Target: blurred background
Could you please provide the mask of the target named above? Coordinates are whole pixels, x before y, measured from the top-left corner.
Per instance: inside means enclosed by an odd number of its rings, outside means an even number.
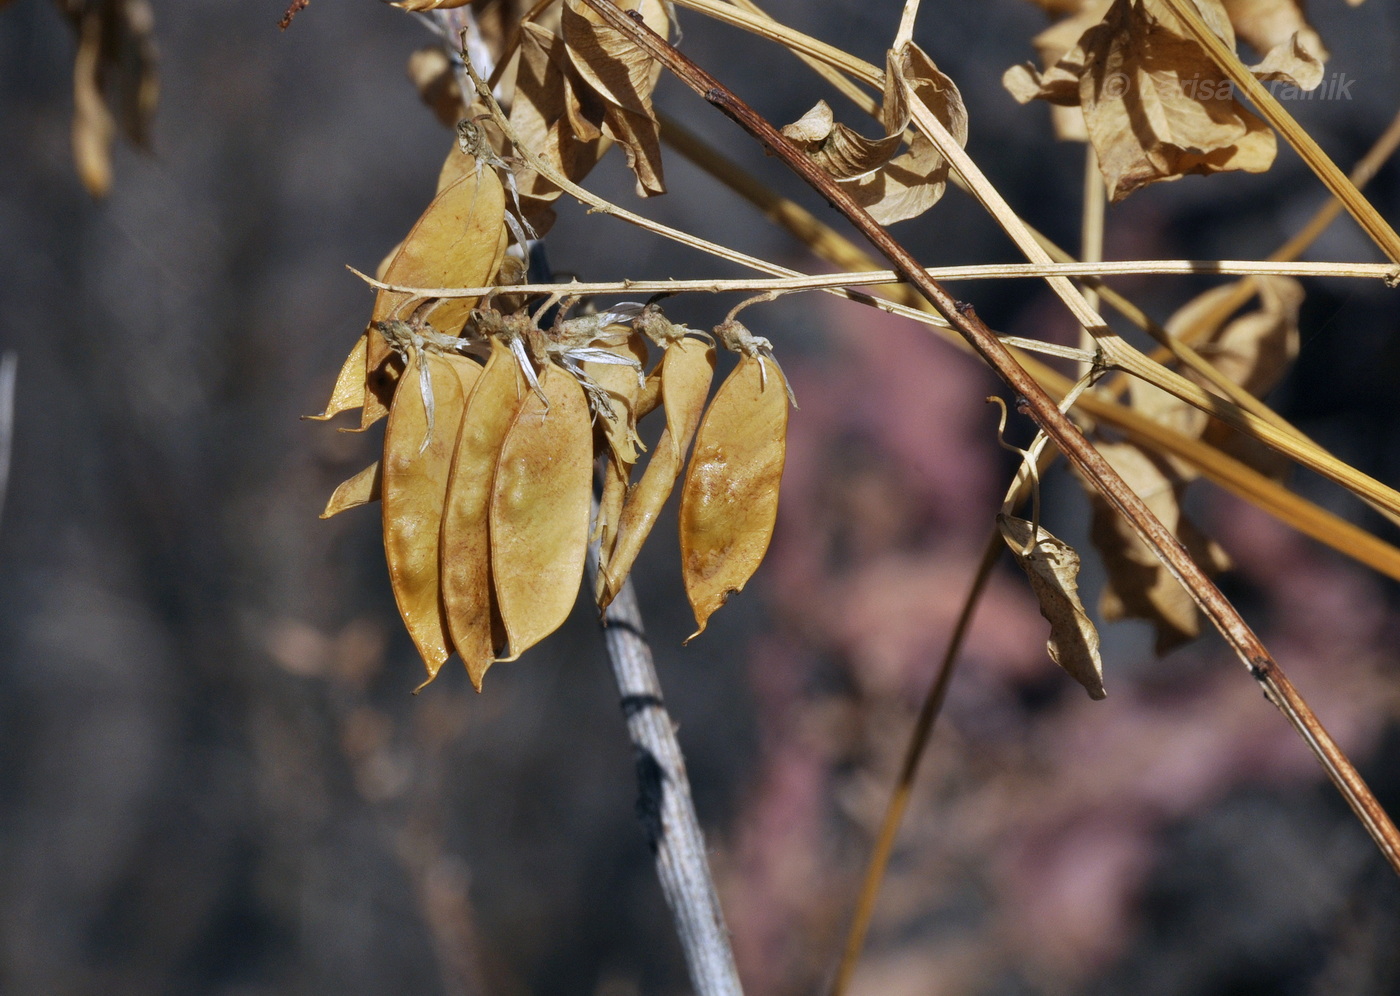
[[[95,202],[78,183],[70,149],[74,33],[52,3],[17,0],[0,8],[0,348],[19,354],[16,432],[0,545],[0,992],[21,996],[72,994],[670,994],[688,991],[683,964],[634,813],[632,760],[596,623],[583,603],[563,630],[473,691],[456,665],[415,699],[422,669],[393,608],[374,508],[317,521],[329,490],[374,458],[375,440],[297,418],[319,410],[372,302],[345,264],[371,270],[425,207],[450,140],[404,77],[408,54],[433,40],[414,18],[372,0],[316,0],[281,34],[280,3],[154,0],[162,89],[150,156],[118,145],[111,195]],[[861,994],[1376,994],[1400,992],[1400,886],[1304,748],[1213,633],[1158,661],[1145,623],[1104,630],[1108,700],[1095,704],[1045,657],[1046,627],[1019,571],[1004,563],[989,588],[926,760],[856,983]],[[772,339],[797,394],[777,538],[761,573],[693,645],[670,517],[641,557],[637,587],[691,775],[748,992],[765,996],[819,992],[829,981],[861,871],[905,742],[1013,468],[995,442],[990,376],[918,327],[814,294],[749,311],[746,324]],[[1196,488],[1191,512],[1236,560],[1224,583],[1392,813],[1400,812],[1400,607],[1396,587],[1218,492]],[[1004,68],[1030,58],[1043,13],[1023,0],[924,4],[916,38],[964,92],[974,157],[1027,219],[1072,249],[1077,243],[1083,149],[1054,142],[1045,106],[1018,107],[999,84]],[[1300,363],[1271,400],[1306,432],[1383,481],[1400,481],[1395,293],[1368,282],[1309,281]],[[1154,185],[1108,212],[1109,258],[1261,258],[1302,224],[1324,195],[1286,150],[1270,173]],[[1356,9],[1322,0],[1310,11],[1353,98],[1290,106],[1344,169],[1360,157],[1400,106],[1400,13],[1379,0]],[[556,271],[592,279],[740,274],[565,203],[547,246]],[[827,91],[796,60],[748,36],[681,11],[686,50],[778,122],[793,121]],[[801,269],[822,265],[677,156],[667,158],[668,195],[641,207],[654,218]],[[970,200],[954,190],[930,213],[895,230],[929,265],[1017,260],[1009,244]],[[902,5],[775,0],[771,13],[879,64]],[[1070,320],[1033,281],[957,285],[993,328],[1064,340]],[[824,218],[836,219],[712,110],[664,79],[657,104]],[[1045,524],[1086,553],[1082,587],[1091,607],[1102,584],[1079,485],[1058,470],[1045,484]],[[1161,320],[1212,281],[1156,276],[1116,284]],[[1295,471],[1292,487],[1393,541],[1396,532],[1335,487]],[[1313,249],[1312,259],[1376,261],[1375,248],[1345,219]],[[604,196],[630,203],[632,183],[614,152],[590,181]],[[1382,215],[1400,219],[1400,168],[1387,165],[1369,191]],[[734,302],[691,299],[667,309],[693,326],[712,325]]]

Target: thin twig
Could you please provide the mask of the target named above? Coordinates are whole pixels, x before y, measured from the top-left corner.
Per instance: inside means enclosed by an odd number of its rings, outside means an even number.
[[[1105,394],[1093,391],[1083,394],[1078,406],[1096,422],[1122,431],[1129,440],[1184,461],[1221,488],[1267,512],[1294,529],[1391,578],[1400,580],[1400,549],[1307,500],[1206,443],[1144,417]],[[663,139],[702,169],[747,200],[824,260],[848,271],[868,271],[878,268],[869,253],[792,201],[777,194],[675,124],[663,118]],[[881,288],[899,303],[876,298],[870,302],[886,311],[936,330],[949,345],[969,352],[971,347],[931,310],[931,306],[908,284],[884,284]],[[1023,354],[1017,360],[1053,396],[1062,396],[1070,390],[1071,382],[1055,370]],[[1104,299],[1141,328],[1152,320],[1123,296],[1104,286],[1099,287]],[[1073,262],[1073,257],[1032,228],[1031,232],[1058,261]],[[1004,343],[1013,344],[1012,337],[1002,337]],[[735,0],[751,8],[749,0]]]
[[[1351,762],[1325,729],[1250,627],[1183,546],[1121,478],[977,316],[971,306],[953,299],[938,282],[927,276],[913,256],[839,186],[786,139],[771,124],[713,77],[609,0],[586,0],[609,24],[628,35],[685,83],[763,144],[845,216],[950,323],[1020,398],[1022,409],[1117,512],[1123,516],[1187,590],[1232,647],[1271,701],[1280,709],[1308,745],[1396,872],[1400,874],[1400,834]],[[911,98],[917,121],[922,104]]]
[[[842,996],[848,989],[861,953],[898,832],[912,794],[915,777],[941,708],[978,603],[998,557],[1005,544],[999,530],[994,529],[965,598],[961,611],[932,684],[924,700],[908,741],[904,758],[869,859],[832,989],[833,996]]]
[[[1331,277],[1372,279],[1392,283],[1400,278],[1400,269],[1391,264],[1217,260],[1131,260],[1106,262],[980,264],[925,268],[925,274],[941,281],[1130,275],[1271,275],[1297,277]],[[495,294],[548,294],[562,291],[584,295],[640,293],[710,293],[823,290],[837,288],[876,286],[903,281],[892,269],[768,278],[730,279],[711,278],[575,282],[565,285],[544,283],[471,287],[416,287],[379,281],[352,267],[347,267],[373,288],[428,298],[464,298]]]
[[[605,639],[635,757],[638,786],[637,814],[647,834],[665,899],[671,908],[696,996],[742,996],[742,989],[717,893],[710,873],[703,835],[692,800],[685,765],[673,723],[665,707],[659,679],[645,636],[632,582],[629,578],[609,607],[604,624]],[[590,582],[597,577],[597,546],[592,547],[589,558]]]

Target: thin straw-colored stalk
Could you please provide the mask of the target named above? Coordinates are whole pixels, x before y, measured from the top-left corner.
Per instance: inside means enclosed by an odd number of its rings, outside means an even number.
[[[1247,68],[1232,49],[1207,26],[1191,0],[1162,0],[1224,73],[1239,87],[1269,124],[1278,131],[1392,262],[1400,263],[1400,237],[1350,180],[1273,95]]]
[[[1292,528],[1388,576],[1400,580],[1400,550],[1301,497],[1205,443],[1148,420],[1110,398],[1091,391],[1082,396],[1078,405],[1099,423],[1122,430],[1132,438],[1184,460],[1222,488],[1266,510]],[[875,266],[869,254],[794,203],[775,194],[731,162],[711,150],[703,157],[691,158],[715,178],[765,210],[765,214],[830,262],[852,271]],[[886,310],[934,328],[950,345],[965,350],[969,347],[937,317],[911,310],[930,307],[910,285],[898,284],[884,288],[900,305],[886,306]],[[1025,369],[1054,396],[1061,397],[1069,389],[1070,381],[1054,370],[1026,356],[1017,357]],[[1145,321],[1147,317],[1121,297],[1105,288],[1105,300],[1112,303],[1115,297]],[[1069,254],[1043,239],[1051,253],[1068,258]],[[689,146],[675,145],[691,159]],[[796,217],[801,224],[789,224]]]
[[[708,293],[824,290],[833,288],[876,287],[898,281],[898,275],[892,270],[880,270],[770,278],[716,278],[637,280],[499,285],[472,287],[420,287],[388,283],[347,267],[372,287],[428,298],[460,298],[499,294],[552,294],[562,292],[593,295],[603,294],[703,292]],[[926,275],[944,281],[995,279],[1020,279],[1071,276],[1079,278],[1129,274],[1181,275],[1266,275],[1332,277],[1390,280],[1396,269],[1386,264],[1274,263],[1263,261],[1135,260],[1131,261],[1003,264],[979,264],[924,268]],[[1092,340],[1084,349],[1094,350]]]
[[[832,989],[832,996],[843,996],[847,992],[867,936],[880,890],[900,827],[911,797],[917,772],[941,709],[978,603],[1005,542],[999,531],[994,528],[964,599],[960,613],[931,686],[923,702],[907,743],[903,760],[865,871]]]
[[[790,143],[770,123],[714,78],[637,20],[631,18],[610,0],[585,0],[608,24],[625,34],[682,81],[763,144],[847,218],[943,316],[1021,400],[1020,406],[1078,471],[1131,526],[1187,591],[1311,750],[1394,869],[1400,874],[1400,833],[1354,767],[1250,627],[1172,533],[1156,517],[977,316],[971,306],[955,301],[938,282],[925,275],[915,259],[841,187]]]

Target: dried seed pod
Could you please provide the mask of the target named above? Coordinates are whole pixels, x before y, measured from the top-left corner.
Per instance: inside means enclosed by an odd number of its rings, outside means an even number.
[[[365,402],[367,344],[370,333],[367,329],[359,338],[344,362],[336,380],[331,396],[324,411],[317,415],[302,416],[304,419],[325,421],[342,412],[363,406]]]
[[[638,366],[586,362],[582,365],[586,375],[607,394],[612,417],[601,416],[598,422],[607,446],[603,488],[594,529],[590,539],[599,542],[600,566],[606,567],[616,535],[616,528],[633,466],[637,461],[641,444],[636,432],[636,401],[641,389],[638,371],[644,367],[647,359],[647,348],[642,337],[633,335],[621,344],[601,347],[637,362]]]
[[[495,591],[509,642],[510,661],[559,627],[567,617],[577,597],[586,558],[592,475],[592,430],[589,406],[583,388],[572,374],[551,363],[543,371],[539,392],[527,394],[505,439],[497,465],[490,511],[491,561]]]
[[[492,339],[492,353],[468,400],[454,457],[442,527],[440,555],[442,595],[446,608],[451,636],[474,686],[480,691],[482,678],[504,644],[504,634],[496,604],[492,581],[489,529],[491,497],[499,453],[527,388],[515,356],[499,339]]]
[[[627,496],[618,521],[617,538],[607,568],[599,572],[605,579],[599,608],[605,608],[618,593],[668,497],[681,470],[685,454],[698,426],[715,368],[715,348],[699,338],[683,337],[669,343],[661,363],[661,393],[668,424],[652,454],[640,481]]]
[[[466,390],[463,380],[474,380],[481,367],[466,358],[424,352],[411,355],[394,396],[385,435],[382,468],[382,496],[384,540],[392,587],[400,612],[432,680],[452,650],[439,584],[439,533],[455,445],[462,418]],[[427,369],[426,385],[420,373]]]
[[[331,496],[320,518],[327,519],[347,510],[380,500],[382,487],[381,461],[376,461],[337,487]]]
[[[493,170],[475,171],[474,166],[457,180],[444,187],[429,204],[385,269],[383,279],[389,283],[420,287],[464,287],[488,285],[500,264],[508,239],[505,223],[505,196],[503,186]],[[478,299],[456,298],[434,302],[418,316],[440,332],[454,334],[460,330]],[[420,302],[403,292],[381,291],[376,295],[371,320],[405,319]],[[366,360],[367,378],[371,383],[393,354],[390,347],[382,338],[370,335]],[[383,406],[371,390],[366,399],[364,414],[368,425],[384,414]]]
[[[771,539],[776,519],[780,483],[784,465],[789,401],[783,375],[772,357],[744,356],[719,389],[699,429],[682,493],[679,513],[683,580],[699,628],[686,642],[703,632],[709,617],[735,592],[741,591],[763,559]]]

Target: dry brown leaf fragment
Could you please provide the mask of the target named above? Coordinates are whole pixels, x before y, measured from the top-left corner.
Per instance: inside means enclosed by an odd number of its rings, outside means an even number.
[[[1308,22],[1302,0],[1222,0],[1230,21],[1239,37],[1262,55],[1286,43],[1296,36],[1299,45],[1320,62],[1326,62],[1329,54],[1320,37]]]
[[[608,144],[592,120],[601,121],[604,113],[600,101],[590,95],[580,96],[570,82],[571,67],[561,38],[537,24],[525,21],[521,26],[514,94],[509,114],[510,124],[525,145],[572,181],[581,181],[599,161]],[[550,205],[562,191],[535,171],[525,168],[516,175],[527,222],[541,235],[552,227],[554,214]],[[591,106],[586,115],[581,105],[586,96]],[[582,120],[588,127],[581,135],[577,124]]]
[[[365,331],[359,338],[344,362],[340,371],[325,409],[320,414],[303,416],[304,419],[323,421],[345,411],[364,406],[366,393],[365,372],[368,338],[371,332]]]
[[[542,373],[539,392],[527,393],[505,438],[496,469],[490,508],[491,567],[501,616],[507,634],[510,656],[500,660],[512,660],[563,624],[577,599],[587,554],[592,484],[592,431],[590,409],[583,388],[571,373],[551,362]]]
[[[394,396],[385,433],[382,467],[382,500],[384,543],[393,592],[406,627],[425,664],[431,681],[453,650],[439,585],[439,537],[451,466],[465,403],[462,370],[477,365],[463,357],[417,352],[410,355]]]
[[[1234,297],[1242,282],[1231,282],[1203,293],[1180,308],[1166,323],[1168,333],[1179,338],[1187,329],[1196,329],[1213,315],[1217,322],[1194,339],[1195,349],[1224,375],[1257,397],[1261,397],[1278,384],[1297,356],[1299,345],[1299,313],[1305,293],[1300,283],[1288,277],[1267,276],[1246,278],[1255,291],[1256,308],[1237,315],[1217,315],[1222,302]],[[1212,444],[1267,474],[1276,469],[1267,449],[1222,426],[1216,426],[1206,413],[1143,381],[1134,381],[1130,390],[1133,409],[1188,436],[1208,439]],[[1174,472],[1187,481],[1197,475],[1189,466],[1173,461]],[[1201,377],[1187,369],[1186,376],[1210,390],[1210,385]]]
[[[447,613],[450,633],[475,688],[480,691],[483,675],[506,645],[492,581],[489,530],[491,496],[501,447],[527,389],[516,358],[499,339],[493,339],[487,364],[468,397],[453,460],[442,524],[440,555],[442,595]]]
[[[637,181],[637,194],[642,197],[665,193],[660,154],[659,126],[651,105],[651,94],[661,73],[659,64],[622,32],[603,22],[601,16],[579,0],[567,0],[561,13],[562,46],[576,80],[575,91],[585,88],[604,106],[601,120],[583,116],[583,101],[578,98],[565,104],[578,136],[587,142],[602,134],[621,145]],[[639,13],[647,26],[663,36],[669,34],[669,18],[662,0],[640,0],[627,6]]]
[[[1004,539],[1022,570],[1026,573],[1043,615],[1051,625],[1051,634],[1047,646],[1050,657],[1082,685],[1093,700],[1106,698],[1097,631],[1084,609],[1077,587],[1080,558],[1073,549],[1042,528],[1034,529],[1030,521],[1000,513],[996,520]]]
[[[1094,490],[1089,489],[1093,511],[1091,539],[1102,559],[1109,578],[1101,594],[1100,611],[1106,622],[1132,618],[1148,620],[1154,627],[1156,653],[1160,656],[1200,634],[1200,615],[1195,601],[1125,519]],[[1128,442],[1100,443],[1096,448],[1126,483],[1146,503],[1158,520],[1184,544],[1194,559],[1208,574],[1215,575],[1231,567],[1229,557],[1183,513],[1180,503],[1185,484],[1166,461]]]
[[[392,5],[408,11],[426,11],[457,8],[470,4],[474,0],[391,0]]]
[[[1112,200],[1120,200],[1141,186],[1186,175],[1235,170],[1262,172],[1271,166],[1277,144],[1272,130],[1234,98],[1234,88],[1208,54],[1161,0],[1115,0],[1098,23],[1092,24],[1055,64],[1041,74],[1029,66],[1015,67],[1004,76],[1003,83],[1020,102],[1038,98],[1062,106],[1080,108]],[[1261,78],[1288,79],[1306,90],[1321,80],[1321,61],[1295,36],[1270,50],[1255,71]],[[1197,9],[1211,29],[1233,49],[1235,32],[1221,0],[1197,0]],[[1088,6],[1081,14],[1093,16]]]
[[[877,139],[867,138],[835,120],[831,107],[821,100],[798,121],[781,129],[818,167],[840,182],[879,223],[886,225],[917,216],[932,206],[945,191],[948,165],[936,148],[922,133],[912,136],[908,152],[896,156],[911,120],[906,87],[947,127],[961,145],[967,143],[967,112],[956,86],[916,44],[908,43],[887,55],[885,92],[880,117],[886,135]]]
[[[789,400],[782,372],[771,357],[745,355],[721,385],[700,426],[682,491],[679,516],[683,580],[698,628],[687,641],[703,632],[711,615],[734,593],[741,591],[757,569],[767,551],[776,521],[780,485],[785,459]]]
[[[651,454],[641,479],[627,495],[618,519],[617,536],[607,568],[598,573],[605,577],[599,608],[605,608],[619,592],[657,518],[670,495],[703,412],[715,366],[715,348],[701,339],[684,336],[669,343],[659,366],[661,394],[667,425]]]
[[[327,519],[344,511],[380,500],[382,488],[381,461],[375,462],[341,484],[335,489],[320,516],[321,519]]]

